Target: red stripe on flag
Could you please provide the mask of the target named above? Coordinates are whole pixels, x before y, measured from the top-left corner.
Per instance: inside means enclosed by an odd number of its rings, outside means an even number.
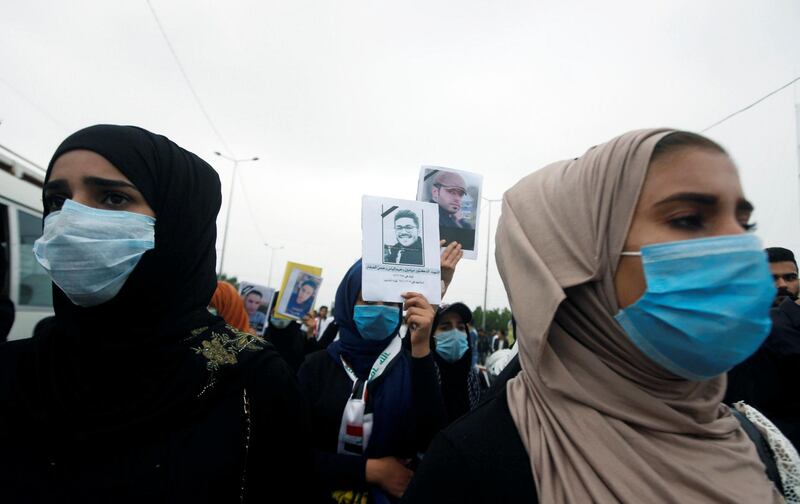
[[[346,427],[346,434],[352,436],[359,437],[363,437],[363,426],[351,425],[348,424]]]

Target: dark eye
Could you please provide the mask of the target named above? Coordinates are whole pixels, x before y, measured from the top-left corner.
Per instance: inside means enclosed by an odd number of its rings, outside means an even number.
[[[130,199],[126,194],[113,192],[111,193],[107,193],[104,198],[103,203],[107,205],[117,207],[122,206],[128,203]]]
[[[697,214],[693,215],[689,215],[679,217],[669,220],[669,224],[674,227],[685,230],[697,230],[703,228],[703,219],[701,215]]]
[[[56,195],[49,195],[45,197],[45,207],[48,212],[52,212],[57,211],[61,209],[66,199],[64,196]]]

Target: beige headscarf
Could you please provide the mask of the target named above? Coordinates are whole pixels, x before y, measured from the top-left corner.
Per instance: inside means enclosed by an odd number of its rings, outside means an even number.
[[[768,503],[784,501],[766,476],[754,446],[722,401],[726,382],[724,376],[698,383],[680,379],[652,362],[633,345],[613,317],[618,311],[613,279],[655,144],[673,129],[633,131],[593,148],[578,159],[552,164],[524,178],[506,193],[496,241],[496,258],[516,319],[522,372],[508,383],[507,393],[511,413],[530,459],[541,503]]]

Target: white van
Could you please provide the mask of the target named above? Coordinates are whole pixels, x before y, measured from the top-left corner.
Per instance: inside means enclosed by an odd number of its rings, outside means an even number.
[[[5,270],[1,276],[0,293],[9,297],[14,303],[16,312],[14,324],[8,337],[9,340],[31,337],[34,328],[40,320],[53,314],[51,280],[35,259],[32,251],[33,243],[42,233],[42,191],[44,170],[10,151],[0,148],[0,255],[0,263]]]

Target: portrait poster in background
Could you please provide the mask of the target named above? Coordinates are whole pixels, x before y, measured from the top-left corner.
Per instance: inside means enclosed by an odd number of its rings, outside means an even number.
[[[437,204],[439,208],[438,222],[440,239],[445,240],[445,247],[454,241],[461,244],[465,259],[477,259],[478,229],[481,199],[482,175],[449,168],[433,166],[422,166],[419,178],[417,194],[417,200]]]
[[[258,284],[246,282],[239,282],[239,293],[242,298],[244,306],[248,316],[250,326],[255,330],[257,335],[263,335],[268,325],[269,315],[271,312],[275,289]]]
[[[288,262],[284,274],[276,304],[275,317],[294,320],[300,320],[313,309],[322,280],[322,269],[318,267]]]
[[[362,298],[367,301],[402,302],[402,292],[418,292],[423,294],[432,305],[441,302],[441,286],[438,208],[436,204],[414,201],[364,196],[362,202]]]

